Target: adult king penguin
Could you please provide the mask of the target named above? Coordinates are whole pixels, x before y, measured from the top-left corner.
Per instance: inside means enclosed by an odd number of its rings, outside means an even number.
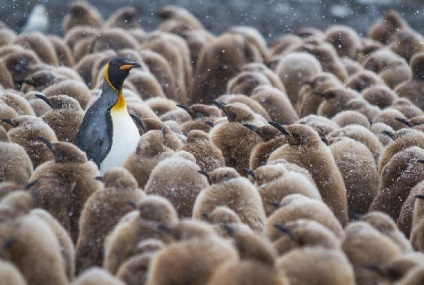
[[[135,62],[132,62],[125,58],[113,58],[106,66],[104,70],[104,82],[101,95],[95,103],[87,110],[76,138],[75,143],[81,150],[85,151],[89,160],[93,160],[98,166],[102,174],[109,168],[123,165],[130,154],[135,151],[140,137],[138,130],[134,122],[128,113],[124,96],[122,92],[122,88],[124,81],[133,67],[140,67],[141,65]]]

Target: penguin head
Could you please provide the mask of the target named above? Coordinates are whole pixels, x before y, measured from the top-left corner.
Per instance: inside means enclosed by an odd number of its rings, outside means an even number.
[[[104,77],[107,82],[114,90],[118,91],[122,89],[123,84],[131,69],[135,67],[141,67],[140,63],[133,62],[125,58],[118,57],[113,59],[106,65],[104,73]]]

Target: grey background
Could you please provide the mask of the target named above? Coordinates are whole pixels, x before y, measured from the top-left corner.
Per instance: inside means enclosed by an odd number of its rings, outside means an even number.
[[[201,20],[207,29],[216,34],[221,33],[231,26],[238,25],[246,25],[255,27],[262,33],[267,41],[271,42],[283,34],[293,31],[299,27],[312,26],[322,30],[333,24],[343,24],[352,27],[362,35],[366,35],[369,27],[389,9],[394,9],[401,13],[411,27],[424,34],[424,0],[360,0],[342,1],[288,0],[282,1],[270,0],[266,1],[252,0],[200,0],[196,1],[184,0],[171,1],[167,0],[146,1],[140,0],[87,0],[100,11],[104,18],[108,18],[116,10],[124,6],[134,6],[140,11],[140,22],[147,31],[155,30],[158,25],[158,19],[155,14],[158,8],[164,5],[171,4],[186,8]],[[0,19],[10,27],[18,31],[24,24],[33,6],[37,3],[43,3],[49,11],[50,24],[49,33],[62,35],[62,20],[67,11],[67,7],[71,0],[58,1],[54,0],[37,1],[33,0],[0,0]]]

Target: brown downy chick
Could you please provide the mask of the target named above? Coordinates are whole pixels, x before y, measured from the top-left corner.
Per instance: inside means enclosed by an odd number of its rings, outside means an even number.
[[[40,118],[33,116],[20,116],[11,120],[13,127],[8,133],[11,142],[17,143],[24,148],[31,160],[34,170],[41,164],[53,158],[53,155],[46,145],[41,142],[38,138],[43,137],[51,141],[57,141],[57,138],[53,130]]]
[[[81,274],[70,284],[73,285],[94,285],[98,284],[109,285],[125,285],[125,283],[105,270],[105,269],[97,267],[92,267]]]
[[[376,164],[379,160],[380,155],[384,149],[382,144],[376,136],[368,129],[362,126],[358,125],[349,125],[338,130],[331,132],[328,136],[328,140],[331,140],[333,138],[347,137],[352,139],[365,145],[371,152],[373,156]]]
[[[152,130],[147,132],[141,136],[139,143],[136,150],[127,160],[123,166],[132,173],[136,179],[140,188],[144,188],[147,182],[152,171],[157,164],[163,160],[169,158],[174,155],[175,152],[169,148],[165,146],[164,141],[164,136],[161,130]]]
[[[166,32],[173,32],[179,35],[183,34],[186,31],[192,30],[203,29],[203,26],[199,20],[192,14],[188,10],[172,5],[165,5],[159,9],[157,13],[159,17],[162,21],[159,26],[159,30]],[[176,27],[181,28],[176,30]]]
[[[295,171],[287,170],[283,165],[266,165],[259,167],[252,173],[256,182],[258,191],[261,196],[266,215],[268,217],[276,210],[279,208],[280,201],[285,197],[291,194],[301,194],[308,197],[322,201],[321,195],[313,182],[303,175]]]
[[[287,137],[288,143],[274,151],[269,157],[268,162],[281,158],[285,158],[288,162],[295,163],[308,170],[318,188],[323,200],[334,213],[342,225],[347,224],[348,214],[346,192],[346,188],[341,174],[330,150],[321,140],[318,134],[311,128],[305,125],[295,124],[284,127],[278,124],[273,123],[272,125],[279,129]]]
[[[157,239],[168,244],[171,240],[169,236],[164,236],[162,228],[168,229],[178,223],[178,218],[177,213],[170,201],[160,196],[152,195],[148,195],[138,204],[138,211],[132,212],[123,217],[115,228],[111,232],[105,240],[104,249],[104,260],[103,267],[113,274],[116,274],[120,266],[137,251],[140,241],[145,241],[153,239]]]
[[[386,135],[390,137],[394,141],[386,147],[385,147],[382,153],[378,162],[378,169],[380,176],[383,169],[395,154],[408,148],[413,146],[417,146],[424,149],[424,135],[422,132],[409,128],[406,129],[402,129],[398,131],[392,133],[386,132]]]
[[[75,250],[74,245],[68,233],[52,215],[48,212],[42,209],[37,208],[30,211],[30,215],[33,215],[39,218],[48,224],[55,235],[59,243],[60,247],[60,252],[62,256],[68,280],[71,281],[74,279],[75,273]]]
[[[124,7],[119,9],[112,14],[106,22],[105,25],[106,28],[120,28],[128,30],[129,29],[142,29],[142,27],[139,22],[138,19],[138,12],[136,8],[128,6],[129,7]]]
[[[381,111],[379,115],[375,117],[372,121],[373,123],[377,123],[379,122],[384,123],[390,126],[396,131],[401,129],[405,127],[405,124],[400,121],[399,122],[399,117],[402,120],[407,120],[407,118],[399,111],[393,108],[389,107]]]
[[[338,250],[330,250],[318,247],[304,247],[306,248],[295,249],[280,257],[277,262],[277,267],[286,277],[291,285],[300,285],[304,284],[317,285],[321,284],[336,285],[351,285],[355,284],[355,276],[352,266],[344,254]]]
[[[237,224],[241,223],[241,220],[237,213],[233,210],[225,206],[220,206],[215,208],[212,212],[208,213],[204,213],[203,215],[209,223],[214,224],[222,225],[223,224]]]
[[[382,278],[367,268],[367,265],[371,265],[376,264],[384,266],[402,254],[398,246],[389,238],[377,230],[369,224],[365,222],[355,222],[348,225],[345,230],[345,238],[342,244],[342,249],[347,256],[355,271],[355,277],[357,285],[368,284],[377,284]]]
[[[194,104],[189,107],[182,105],[178,104],[177,106],[185,110],[192,117],[192,121],[187,121],[181,125],[181,131],[186,134],[192,130],[200,130],[208,133],[213,126],[215,126],[213,122],[217,119],[221,117],[221,114],[219,110],[216,106],[210,105],[198,104]]]
[[[381,111],[379,107],[371,105],[365,99],[359,98],[358,99],[354,99],[349,101],[347,104],[347,109],[350,110],[354,110],[359,112],[363,114],[371,121],[373,121],[376,117],[380,115]]]
[[[48,98],[40,94],[36,94],[35,96],[48,103],[52,110],[44,114],[41,118],[52,128],[56,135],[59,141],[74,142],[77,133],[84,117],[84,112],[80,106],[78,101],[66,95],[62,95],[52,96]]]
[[[22,84],[27,76],[31,73],[31,67],[41,64],[41,61],[33,50],[23,49],[21,50],[16,50],[12,53],[7,54],[1,57],[2,60],[12,78],[14,85],[14,89],[18,89],[22,87]],[[16,48],[16,45],[11,46]]]
[[[306,81],[304,86],[299,90],[299,97],[295,106],[300,118],[304,117],[311,114],[316,114],[317,110],[319,106],[325,99],[320,96],[315,96],[314,93],[322,93],[332,88],[342,87],[342,84],[338,78],[334,75],[330,73],[326,72],[319,73],[308,81]]]
[[[375,161],[371,152],[365,145],[350,138],[343,137],[341,138],[334,138],[329,140],[330,145],[330,149],[333,155],[338,168],[342,175],[346,188],[346,193],[348,204],[348,213],[349,219],[353,219],[356,214],[365,214],[367,211],[377,193],[378,189],[379,178]]]
[[[223,34],[210,45],[205,47],[199,56],[194,75],[194,82],[193,89],[191,93],[191,103],[200,103],[209,104],[219,96],[224,94],[227,82],[239,71],[244,64],[263,60],[257,48],[244,37],[239,35]]]
[[[332,118],[332,122],[333,121],[342,128],[348,125],[360,125],[368,129],[369,129],[371,124],[367,117],[361,113],[357,111],[350,110],[346,110],[339,113]]]
[[[95,7],[92,6],[88,3],[84,1],[80,1],[71,4],[67,13],[63,19],[63,29],[65,33],[69,31],[72,28],[76,26],[89,26],[95,29],[100,28],[103,24],[103,19],[102,17]]]
[[[413,56],[411,60],[410,66],[412,73],[412,79],[401,84],[396,87],[395,92],[401,97],[405,97],[409,99],[413,103],[422,109],[424,108],[424,104],[421,99],[421,95],[424,89],[424,82],[423,84],[424,76],[424,52],[420,52]]]
[[[421,181],[414,186],[409,192],[409,194],[405,201],[402,205],[398,220],[397,221],[397,225],[398,229],[402,232],[409,238],[413,227],[415,226],[416,221],[420,221],[421,212],[420,203],[416,201],[420,198],[423,190],[424,183]]]
[[[232,104],[239,103],[247,105],[256,115],[254,116],[262,116],[266,121],[270,121],[270,117],[266,109],[258,102],[252,98],[248,96],[241,94],[235,94],[237,95],[229,94],[224,94],[219,97],[216,101],[220,103],[227,104]],[[216,104],[215,102],[214,100],[214,104]]]
[[[371,132],[377,137],[382,144],[383,146],[387,146],[389,144],[394,140],[388,136],[384,133],[388,133],[393,134],[396,132],[391,127],[386,124],[382,123],[373,123],[370,128]]]
[[[2,126],[0,126],[0,182],[12,182],[22,186],[26,184],[31,176],[33,171],[32,163],[30,158],[23,147],[17,143],[9,142],[9,140],[6,132]]]
[[[370,38],[377,40],[385,44],[387,44],[391,41],[393,37],[397,32],[405,30],[409,30],[409,27],[406,21],[402,17],[399,13],[393,10],[388,10],[385,14],[383,19],[379,19],[369,30],[368,34]]]
[[[381,276],[383,280],[379,284],[383,285],[394,284],[398,285],[397,281],[401,280],[403,278],[411,272],[420,267],[424,261],[424,256],[422,253],[414,252],[404,254],[394,259],[390,262],[383,266],[382,265],[374,264],[368,265],[367,268],[372,271]]]
[[[285,224],[291,221],[302,219],[306,219],[313,220],[320,223],[333,232],[338,238],[342,238],[344,234],[342,227],[332,211],[321,201],[304,196],[300,194],[292,194],[285,197],[280,203],[280,207],[267,219],[263,232],[263,234],[269,238],[273,242],[283,235],[283,233],[273,225],[278,224]]]
[[[411,102],[409,99],[405,98],[400,98],[396,100],[395,100],[392,105],[391,107],[400,111],[403,115],[409,119],[414,119],[412,118],[422,116],[424,115],[424,111],[420,108]]]
[[[160,251],[155,255],[150,263],[150,267],[146,284],[150,285],[181,284],[191,285],[205,284],[217,269],[223,264],[227,262],[235,261],[239,258],[237,252],[231,244],[224,240],[213,235],[207,236],[208,237],[190,239],[172,243]]]
[[[319,62],[315,57],[307,53],[293,52],[281,57],[275,71],[278,74],[286,89],[288,97],[293,105],[296,106],[299,96],[299,92],[304,84],[309,81],[317,75],[322,72],[321,64]]]
[[[224,285],[251,285],[258,284],[281,285],[285,285],[289,284],[288,279],[275,268],[264,265],[253,261],[248,260],[246,261],[238,261],[226,263],[219,267],[208,281],[207,285],[219,284]]]
[[[16,285],[27,285],[27,283],[18,269],[13,263],[4,260],[0,260],[0,276],[2,276],[2,282],[3,284]]]
[[[149,265],[152,258],[156,253],[158,251],[164,248],[165,244],[161,241],[157,239],[147,239],[140,242],[137,246],[137,252],[131,257],[121,265],[116,275],[120,279],[124,281],[128,285],[145,284],[147,279],[148,269],[149,271]]]
[[[249,167],[249,161],[252,148],[263,140],[256,134],[247,128],[242,124],[250,124],[256,126],[260,126],[265,124],[265,120],[260,116],[254,113],[250,108],[245,105],[240,103],[224,104],[216,102],[216,104],[223,110],[227,117],[228,121],[227,123],[220,124],[211,129],[209,135],[213,143],[221,150],[225,160],[225,165],[229,167],[233,167],[240,173],[242,173],[242,168]],[[244,137],[243,141],[239,141],[241,137]]]
[[[319,222],[307,219],[297,219],[284,224],[275,224],[274,227],[281,231],[284,234],[272,242],[280,257],[294,249],[308,247],[315,247],[324,248],[330,250],[341,250],[341,241],[333,232]]]
[[[346,88],[350,88],[359,92],[362,92],[364,89],[379,85],[384,84],[384,82],[381,77],[374,73],[374,72],[366,70],[362,70],[362,71],[357,72],[349,77],[345,85]]]
[[[227,89],[226,94],[243,94],[247,96],[250,96],[255,88],[262,86],[267,86],[272,87],[271,83],[266,76],[259,72],[251,71],[242,71],[232,78],[227,84]]]
[[[28,101],[24,98],[22,94],[13,92],[13,91],[5,90],[0,96],[0,100],[7,104],[9,106],[13,108],[18,114],[19,115],[29,115],[34,116],[35,114],[31,107],[31,106]]]
[[[270,116],[271,120],[283,124],[291,124],[298,120],[299,117],[289,99],[286,94],[274,87],[266,86],[262,86],[253,90],[252,98],[259,102],[266,110]]]
[[[280,133],[277,129],[269,125],[266,125],[258,127],[248,124],[243,125],[256,133],[261,137],[263,141],[254,146],[251,152],[249,160],[250,161],[249,165],[252,170],[254,170],[260,166],[265,165],[271,153],[278,148],[283,145],[287,143],[285,136]]]
[[[100,190],[101,184],[94,179],[98,174],[98,168],[94,163],[87,160],[85,153],[80,150],[71,143],[61,142],[52,143],[44,138],[42,140],[52,152],[54,159],[39,166],[34,172],[30,181],[38,181],[30,186],[29,190],[33,198],[34,207],[42,208],[50,212],[54,218],[58,220],[63,227],[68,231],[74,243],[77,241],[78,233],[79,232],[78,225],[82,209],[89,196],[93,193]]]
[[[376,212],[370,212],[360,217],[360,220],[368,223],[383,234],[390,238],[400,249],[403,253],[407,253],[412,252],[412,247],[409,241],[401,231],[397,227],[395,223],[391,217],[386,214],[382,212],[374,211]]]
[[[190,217],[192,214],[193,208],[196,198],[200,191],[208,186],[206,178],[198,172],[200,170],[193,155],[185,151],[180,151],[173,156],[160,162],[153,170],[145,187],[145,193],[159,195],[169,199],[177,211],[180,217]]]
[[[218,168],[206,174],[208,178],[210,186],[203,189],[197,197],[193,209],[193,219],[206,220],[203,214],[212,212],[216,207],[225,206],[236,212],[240,218],[242,222],[250,226],[254,232],[261,232],[264,223],[266,218],[262,203],[261,198],[255,187],[246,178],[242,177],[233,169],[228,167]]]
[[[264,62],[268,62],[269,61],[268,50],[266,42],[262,35],[256,28],[247,26],[233,26],[226,31],[226,33],[244,36],[248,42],[257,48]]]
[[[47,37],[53,46],[54,49],[59,62],[59,66],[67,66],[71,67],[75,65],[75,60],[73,56],[72,52],[70,48],[66,43],[64,39],[58,36],[54,35],[48,35]]]
[[[173,73],[171,65],[164,56],[157,52],[152,51],[147,49],[145,50],[140,50],[139,54],[142,60],[147,67],[151,74],[156,78],[160,85],[167,98],[177,102],[177,90],[176,79]]]
[[[424,39],[422,35],[412,30],[406,30],[404,31],[400,31],[395,34],[390,43],[389,48],[397,54],[402,57],[408,62],[410,62],[411,58],[416,54],[424,51],[424,47],[422,43],[423,43]]]
[[[11,75],[7,67],[2,59],[0,57],[0,71],[2,75],[1,75],[0,79],[0,83],[3,88],[15,88],[15,87],[12,76]]]
[[[382,109],[386,108],[392,105],[392,104],[398,97],[394,91],[388,87],[384,85],[376,85],[371,87],[367,88],[362,91],[362,97],[366,100],[371,104],[377,106]]]
[[[354,59],[357,54],[358,50],[362,47],[362,44],[359,36],[356,31],[351,28],[347,26],[337,25],[332,25],[326,32],[325,41],[331,44],[335,49],[337,53],[340,57],[348,57]]]
[[[65,80],[46,88],[41,92],[47,97],[65,94],[77,100],[81,107],[84,110],[88,107],[89,103],[92,98],[89,90],[87,86],[83,83],[77,80],[69,79],[70,80]]]
[[[105,238],[124,215],[134,209],[131,204],[138,204],[142,199],[144,194],[141,190],[137,189],[137,183],[134,177],[126,170],[122,168],[114,168],[105,172],[102,179],[104,184],[104,189],[93,193],[88,199],[84,205],[79,222],[80,231],[76,248],[76,266],[77,274],[92,266],[101,266],[103,263],[103,246]]]
[[[375,210],[384,212],[391,216],[397,222],[403,204],[406,200],[412,188],[417,184],[424,179],[424,165],[421,161],[424,157],[424,149],[417,147],[411,147],[399,152],[392,157],[384,167],[381,172],[381,181],[379,191],[376,196],[371,205],[369,210]],[[412,215],[412,208],[409,214]]]
[[[207,133],[199,130],[191,130],[187,135],[187,139],[186,143],[181,150],[186,151],[190,153],[194,156],[196,160],[196,164],[199,165],[200,169],[204,170],[208,172],[220,167],[225,167],[225,162],[224,157],[221,151],[218,147],[213,144]]]
[[[317,114],[324,117],[331,118],[341,111],[348,110],[348,106],[347,105],[349,101],[355,99],[360,98],[360,94],[352,89],[341,87],[343,88],[335,88],[329,89],[323,93],[315,92],[314,95],[322,97],[324,100],[320,105],[317,110]]]
[[[246,64],[242,67],[242,71],[249,71],[258,72],[266,76],[273,87],[286,94],[286,90],[281,80],[277,74],[270,68],[264,63],[256,62],[252,63]]]
[[[60,65],[53,45],[45,35],[40,32],[33,31],[35,32],[21,34],[14,40],[14,44],[20,45],[26,49],[32,50],[36,53],[40,60],[49,65],[56,66]]]
[[[422,266],[416,266],[416,267],[410,270],[402,279],[395,283],[392,284],[399,285],[418,285],[423,283],[424,281],[424,267]]]
[[[346,82],[347,78],[348,78],[348,74],[339,57],[334,47],[330,44],[325,42],[316,46],[307,44],[302,47],[305,51],[315,56],[319,60],[321,65],[324,72],[329,72],[333,74],[342,82]]]
[[[54,233],[48,224],[38,217],[34,215],[28,215],[23,213],[7,222],[1,223],[0,230],[0,244],[2,244],[2,249],[0,255],[3,259],[10,261],[17,267],[22,275],[29,284],[50,284],[67,285],[69,280],[66,275],[66,271],[63,258],[60,252],[60,245]],[[27,207],[26,212],[30,210]]]

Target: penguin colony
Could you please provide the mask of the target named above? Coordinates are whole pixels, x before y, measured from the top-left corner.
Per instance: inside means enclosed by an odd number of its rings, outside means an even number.
[[[220,35],[212,35],[189,11],[173,6],[165,6],[158,11],[161,23],[155,32],[147,32],[139,25],[137,10],[125,6],[107,19],[86,2],[74,2],[69,8],[63,23],[64,36],[60,37],[29,30],[17,34],[2,24],[0,34],[0,284],[16,285],[69,284],[140,284],[155,285],[178,284],[292,284],[364,285],[369,284],[424,284],[424,37],[413,30],[397,12],[389,11],[370,28],[367,36],[359,36],[351,27],[336,25],[322,31],[306,26],[268,45],[260,33],[252,27],[232,27]],[[89,135],[108,139],[109,148],[104,155],[90,155],[104,150],[85,142]],[[109,73],[119,57],[117,68],[126,72],[117,86],[116,73]],[[106,107],[97,100],[106,94],[117,96]],[[123,127],[116,127],[115,105],[119,105]],[[102,164],[109,151],[121,155]],[[89,130],[95,122],[99,127],[98,135]],[[104,89],[110,81],[115,89]]]

